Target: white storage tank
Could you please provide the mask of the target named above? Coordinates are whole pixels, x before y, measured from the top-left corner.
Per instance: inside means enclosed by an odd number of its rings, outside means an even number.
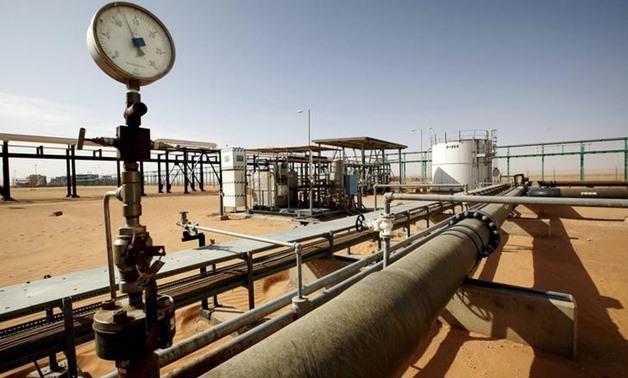
[[[446,139],[432,146],[432,182],[435,186],[432,190],[439,191],[459,191],[464,189],[463,184],[469,190],[488,185],[492,182],[492,167],[494,134],[488,132],[476,133],[470,135],[459,133],[459,139]]]

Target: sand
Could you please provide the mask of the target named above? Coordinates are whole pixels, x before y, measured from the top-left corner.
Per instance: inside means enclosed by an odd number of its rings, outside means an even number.
[[[578,358],[574,361],[524,345],[458,330],[437,322],[423,345],[424,353],[405,373],[403,377],[480,377],[485,376],[498,377],[557,376],[582,377],[596,376],[619,377],[628,375],[628,312],[625,308],[628,303],[628,210],[579,208],[545,209],[543,217],[552,218],[552,238],[535,238],[519,235],[504,235],[501,248],[475,272],[476,278],[573,294],[579,306]],[[66,273],[106,265],[102,213],[102,193],[110,188],[79,188],[80,199],[65,199],[62,188],[14,189],[11,195],[19,201],[0,204],[0,287],[40,279],[47,274],[55,276]],[[217,197],[213,191],[183,195],[178,187],[170,194],[155,194],[155,188],[147,187],[149,195],[142,200],[144,212],[141,222],[147,225],[155,244],[165,245],[168,254],[194,246],[180,241],[180,230],[175,224],[181,210],[189,210],[191,220],[207,226],[253,234],[262,234],[295,226],[293,222],[268,217],[221,221],[214,216],[218,212]],[[293,289],[286,272],[256,282],[256,304],[261,303]],[[177,311],[177,341],[209,326],[197,318],[198,304]],[[99,376],[113,370],[113,364],[96,358],[92,342],[79,347],[79,366],[93,376]],[[221,302],[242,309],[247,308],[247,295],[245,289],[238,289],[220,296]],[[112,200],[112,214],[114,227],[122,223],[119,203]],[[365,243],[357,248],[352,248],[352,253],[368,253],[376,248],[376,243]],[[523,217],[537,217],[534,211],[519,207]],[[10,374],[17,377],[33,369],[29,367]],[[226,241],[230,237],[211,235],[216,242]],[[63,211],[63,216],[51,216],[53,211]]]

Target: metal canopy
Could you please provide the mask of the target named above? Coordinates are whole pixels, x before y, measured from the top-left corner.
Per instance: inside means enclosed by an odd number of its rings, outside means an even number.
[[[406,149],[408,146],[400,144],[369,137],[352,137],[348,138],[343,138],[321,139],[313,140],[314,143],[328,145],[337,147],[358,149],[365,150],[373,150]]]
[[[268,153],[302,153],[315,152],[330,151],[335,150],[332,148],[313,145],[306,145],[304,146],[276,147],[265,147],[261,148],[247,149],[247,152]]]

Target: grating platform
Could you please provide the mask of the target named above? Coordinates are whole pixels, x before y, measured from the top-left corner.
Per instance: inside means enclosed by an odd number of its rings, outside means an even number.
[[[0,288],[0,322],[35,312],[43,311],[49,307],[60,306],[63,298],[72,297],[73,302],[109,292],[109,286],[107,268],[102,267],[49,278]],[[169,254],[161,259],[166,263],[158,275],[161,278],[232,260],[240,260],[244,254],[261,252],[267,250],[270,245],[260,242],[241,239],[218,244],[185,250]],[[309,225],[263,235],[263,237],[284,242],[299,242],[323,236],[331,232],[338,232],[353,228],[357,216],[351,216],[341,219]],[[435,203],[426,201],[413,201],[407,204],[393,207],[392,213],[397,214],[419,210]],[[375,219],[381,214],[381,210],[363,214],[366,219]]]

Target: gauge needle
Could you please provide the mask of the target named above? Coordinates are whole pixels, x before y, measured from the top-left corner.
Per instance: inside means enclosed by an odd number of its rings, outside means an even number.
[[[145,54],[142,49],[141,47],[146,46],[144,39],[141,37],[137,37],[133,31],[128,21],[126,14],[122,13],[125,20],[127,26],[132,36],[132,40],[133,46],[137,48],[138,53],[137,51],[138,56],[144,56]]]

